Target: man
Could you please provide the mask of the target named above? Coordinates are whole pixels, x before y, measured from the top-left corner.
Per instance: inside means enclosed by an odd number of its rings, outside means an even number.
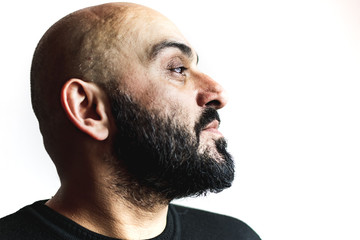
[[[220,120],[216,110],[225,106],[226,100],[222,87],[212,79],[198,70],[196,53],[174,25],[161,14],[143,6],[127,3],[112,3],[84,9],[69,15],[59,21],[48,30],[40,41],[35,51],[31,72],[31,88],[33,109],[38,119],[46,150],[55,164],[61,181],[61,187],[52,199],[34,203],[0,220],[0,239],[208,239],[260,239],[253,230],[240,221],[229,217],[173,205],[169,203],[174,199],[213,192],[219,192],[230,186],[234,176],[233,160],[226,150],[226,143],[221,133],[217,130]]]

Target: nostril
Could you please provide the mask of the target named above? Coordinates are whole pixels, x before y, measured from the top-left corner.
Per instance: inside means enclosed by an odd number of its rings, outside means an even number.
[[[219,108],[221,105],[220,101],[218,100],[213,100],[205,104],[207,108],[208,107]]]

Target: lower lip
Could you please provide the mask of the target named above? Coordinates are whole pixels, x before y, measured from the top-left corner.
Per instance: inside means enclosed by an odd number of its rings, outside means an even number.
[[[208,128],[203,130],[204,132],[208,132],[215,133],[215,134],[223,136],[222,133],[215,128]]]

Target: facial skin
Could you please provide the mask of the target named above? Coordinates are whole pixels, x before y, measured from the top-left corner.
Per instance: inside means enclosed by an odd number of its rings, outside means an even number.
[[[78,11],[59,21],[42,38],[34,55],[31,78],[33,108],[38,118],[46,149],[55,164],[61,180],[61,187],[54,197],[47,202],[48,206],[91,230],[109,236],[127,239],[141,239],[154,237],[164,229],[166,222],[167,204],[174,198],[202,194],[208,191],[218,192],[231,185],[234,173],[232,160],[226,149],[226,144],[222,134],[217,130],[220,120],[215,112],[226,105],[226,98],[220,85],[197,68],[198,57],[196,53],[174,25],[167,18],[155,11],[139,5],[124,3],[111,3]]]
[[[145,38],[141,35],[137,36],[137,41],[133,42],[126,47],[124,55],[130,57],[133,64],[120,70],[123,77],[118,92],[112,94],[110,102],[114,103],[120,98],[120,104],[112,108],[114,116],[120,116],[116,120],[118,131],[116,138],[118,144],[115,146],[118,159],[123,162],[132,176],[132,180],[125,180],[129,185],[121,191],[129,190],[133,193],[143,192],[145,187],[148,191],[144,194],[138,194],[137,199],[147,199],[147,202],[137,200],[137,205],[150,207],[155,202],[168,203],[171,199],[204,193],[210,191],[218,192],[225,188],[229,187],[233,178],[233,168],[231,158],[225,149],[225,144],[220,148],[219,142],[225,142],[221,134],[217,129],[220,120],[213,117],[208,121],[202,116],[206,111],[221,108],[225,103],[221,87],[209,77],[200,72],[197,68],[197,56],[195,52],[172,24],[161,16],[156,16],[151,25],[144,26]],[[107,89],[111,93],[118,82],[114,81]],[[129,95],[133,101],[128,101],[120,95]],[[201,119],[203,123],[196,133],[196,126]],[[149,198],[149,192],[158,195],[153,199]],[[122,180],[117,185],[125,185]],[[124,178],[121,172],[119,179]],[[130,53],[137,52],[136,56]],[[142,191],[137,190],[142,187]]]

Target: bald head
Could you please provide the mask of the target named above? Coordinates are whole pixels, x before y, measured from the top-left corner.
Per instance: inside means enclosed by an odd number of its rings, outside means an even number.
[[[54,135],[53,131],[59,128],[59,120],[63,120],[60,101],[60,91],[65,82],[72,78],[78,78],[84,81],[93,82],[103,87],[111,81],[120,83],[124,73],[123,69],[129,69],[130,65],[144,60],[147,56],[146,52],[151,52],[151,43],[147,42],[151,35],[155,35],[160,32],[153,27],[162,25],[163,32],[177,32],[176,28],[172,23],[159,13],[144,6],[128,3],[111,3],[83,9],[68,15],[53,25],[45,34],[40,41],[34,54],[31,72],[31,92],[33,109],[38,119],[43,135]]]
[[[33,107],[37,116],[41,120],[40,124],[46,119],[47,122],[52,115],[51,111],[58,100],[59,92],[63,84],[69,79],[74,77],[93,82],[102,83],[120,75],[114,75],[114,68],[123,67],[118,65],[121,60],[121,55],[127,55],[125,50],[138,37],[139,31],[139,27],[149,22],[149,18],[160,17],[160,14],[148,8],[138,5],[126,3],[112,3],[88,8],[78,11],[67,16],[62,19],[55,24],[48,30],[39,43],[34,55],[31,73],[31,86]]]

